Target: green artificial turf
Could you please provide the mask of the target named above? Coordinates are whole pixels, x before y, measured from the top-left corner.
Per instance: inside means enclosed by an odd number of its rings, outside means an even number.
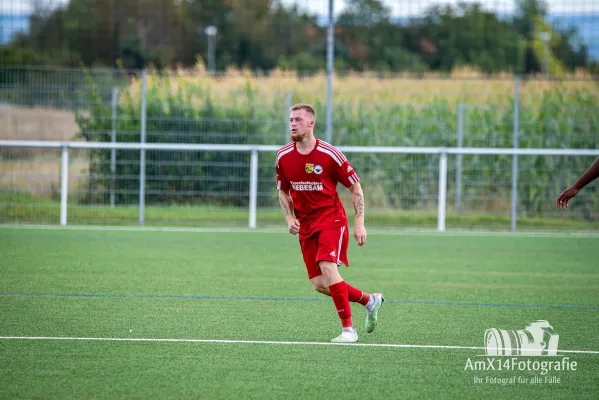
[[[599,351],[599,238],[593,237],[525,236],[521,235],[371,234],[365,247],[349,246],[350,267],[340,269],[347,282],[368,292],[384,292],[387,301],[381,310],[379,326],[371,335],[363,331],[365,309],[356,303],[351,306],[361,345],[330,346],[330,339],[339,334],[340,324],[331,300],[313,291],[305,273],[297,238],[281,232],[187,232],[4,228],[0,228],[0,398],[104,398],[117,399],[179,398],[212,399],[253,398],[393,399],[402,398],[594,398],[599,376],[599,354],[563,353],[556,357],[518,357],[518,360],[561,361],[564,356],[577,363],[576,371],[474,371],[467,368],[468,361],[484,361],[484,332],[489,328],[520,330],[535,320],[548,320],[559,335],[559,350]],[[94,340],[89,339],[188,339],[200,341],[150,341]],[[83,340],[52,340],[43,338],[88,338]],[[412,344],[418,347],[379,346]],[[482,347],[474,349],[435,346]],[[503,362],[512,357],[495,357]]]

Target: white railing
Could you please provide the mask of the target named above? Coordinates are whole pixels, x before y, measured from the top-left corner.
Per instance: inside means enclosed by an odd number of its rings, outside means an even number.
[[[144,195],[145,179],[145,150],[161,151],[211,151],[234,152],[250,152],[249,228],[255,229],[256,225],[258,186],[258,161],[260,152],[277,152],[281,146],[273,145],[239,145],[203,144],[137,143],[74,142],[36,141],[0,140],[0,147],[18,147],[62,149],[61,168],[60,225],[67,225],[68,177],[69,149],[139,150],[142,155],[140,159],[140,180],[139,223],[143,226],[145,203]],[[345,153],[420,154],[439,155],[438,223],[436,228],[441,232],[445,231],[447,187],[447,158],[448,154],[457,155],[513,155],[515,162],[519,155],[564,156],[599,156],[599,150],[595,149],[584,150],[576,149],[535,149],[513,148],[453,148],[431,147],[377,147],[339,146],[339,150]],[[517,168],[512,177],[513,199],[517,199]],[[517,208],[515,202],[512,206],[512,230],[516,230]]]

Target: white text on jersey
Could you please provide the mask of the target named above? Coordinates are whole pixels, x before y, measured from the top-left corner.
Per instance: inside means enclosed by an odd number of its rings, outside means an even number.
[[[290,182],[292,187],[295,191],[323,191],[323,184],[320,182],[305,181],[301,181],[297,182],[292,181]]]

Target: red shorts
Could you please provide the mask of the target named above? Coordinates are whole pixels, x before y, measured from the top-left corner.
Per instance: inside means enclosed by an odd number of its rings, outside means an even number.
[[[319,261],[328,261],[333,262],[339,265],[342,263],[349,267],[347,255],[349,240],[348,226],[321,231],[303,240],[300,240],[300,244],[309,279],[322,275],[321,269],[318,264]]]

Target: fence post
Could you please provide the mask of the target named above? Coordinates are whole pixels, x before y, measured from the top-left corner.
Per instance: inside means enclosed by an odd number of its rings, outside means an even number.
[[[518,156],[514,154],[513,156],[512,171],[512,196],[511,219],[511,230],[516,232],[517,222],[517,214],[518,192]],[[513,114],[514,112],[513,135],[513,148],[516,149],[519,147],[519,77],[516,75],[514,83],[514,107]]]
[[[139,189],[139,224],[143,227],[145,218],[145,182],[146,156],[145,149],[140,149],[140,166]],[[141,133],[140,144],[146,144],[146,115],[147,77],[145,68],[142,72],[141,108]]]
[[[110,196],[110,204],[111,208],[115,208],[115,191],[116,169],[116,149],[112,148],[111,151],[111,173]],[[117,87],[113,87],[112,94],[112,120],[111,139],[112,143],[116,143],[116,132],[117,116],[118,94],[119,91]]]
[[[250,169],[250,182],[249,205],[249,229],[256,229],[257,203],[258,181],[258,151],[255,149],[251,150]]]
[[[443,232],[445,231],[446,209],[446,203],[447,181],[447,153],[443,151],[440,155],[439,166],[439,182],[438,205],[438,231]]]
[[[327,44],[327,95],[326,118],[326,141],[332,144],[333,140],[332,134],[333,124],[332,118],[333,108],[332,91],[334,64],[334,24],[333,6],[334,0],[329,0],[328,15],[329,19],[328,23]]]
[[[284,138],[283,144],[289,142],[289,124],[288,120],[289,116],[289,111],[292,106],[292,93],[293,92],[289,91],[286,94],[286,106],[285,117],[284,121],[286,121],[285,125]]]
[[[455,211],[458,215],[461,210],[462,184],[462,154],[457,154],[456,163],[456,190]],[[457,113],[457,147],[462,150],[463,147],[463,121],[464,105],[461,100],[458,104]]]
[[[60,210],[60,225],[65,226],[67,225],[67,215],[68,193],[68,166],[69,162],[68,147],[67,145],[62,145],[61,168],[61,187]]]

